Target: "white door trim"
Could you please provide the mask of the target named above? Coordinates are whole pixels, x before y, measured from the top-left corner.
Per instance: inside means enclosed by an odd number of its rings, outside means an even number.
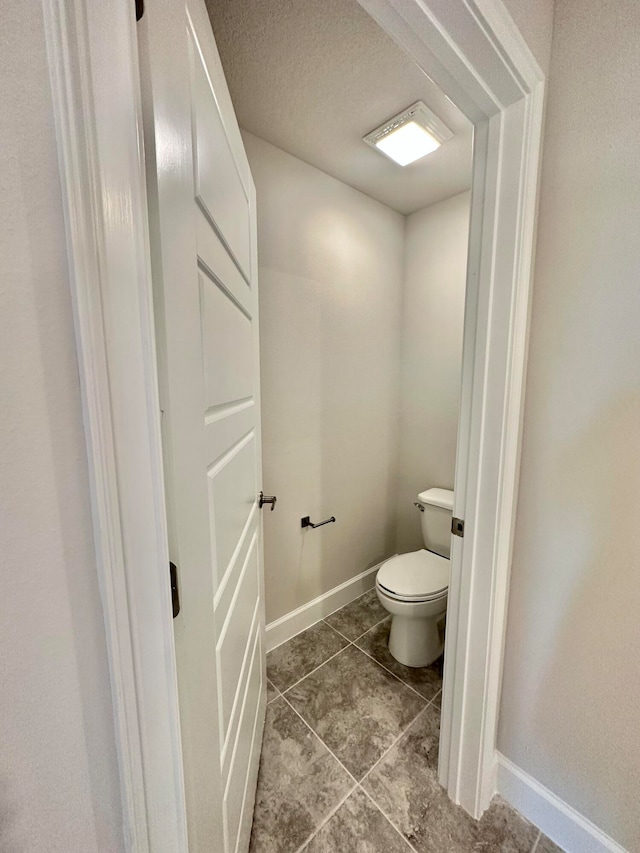
[[[146,198],[140,117],[137,45],[133,1],[43,0],[43,5],[62,190],[89,473],[95,547],[104,618],[121,789],[125,849],[134,853],[187,853],[187,845],[175,658],[168,571],[168,556],[152,306]]]
[[[514,521],[516,507],[540,151],[543,115],[544,76],[500,0],[358,0],[476,125],[460,415],[453,514],[465,520],[465,540],[453,537],[451,582],[449,587],[439,777],[451,797],[477,818],[486,809],[496,789],[495,754]]]
[[[135,853],[188,853],[171,610],[167,572],[168,559],[140,116],[138,61],[133,0],[87,3],[82,0],[43,0],[63,197],[88,460],[97,565],[102,595],[122,793],[125,846]],[[450,591],[440,778],[452,797],[473,814],[480,814],[495,789],[495,740],[517,480],[544,85],[541,72],[500,0],[360,0],[361,4],[403,46],[477,126],[462,401],[455,512],[466,519],[466,539],[454,542],[454,577]]]

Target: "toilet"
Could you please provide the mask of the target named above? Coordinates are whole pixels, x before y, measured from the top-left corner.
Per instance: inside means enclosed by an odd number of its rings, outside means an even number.
[[[450,570],[451,525],[453,506],[453,491],[433,487],[419,494],[415,505],[420,511],[424,549],[394,556],[381,565],[376,578],[376,590],[380,603],[392,616],[388,650],[396,660],[409,667],[421,667],[430,665],[441,655],[444,648],[443,625],[446,612]]]

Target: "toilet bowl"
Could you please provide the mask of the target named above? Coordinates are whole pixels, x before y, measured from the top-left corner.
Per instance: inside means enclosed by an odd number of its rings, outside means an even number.
[[[444,647],[443,621],[446,613],[450,570],[450,532],[453,501],[453,492],[441,489],[431,489],[419,494],[416,506],[421,510],[423,537],[427,548],[395,556],[383,563],[376,576],[376,590],[379,601],[392,617],[389,641],[389,651],[396,660],[409,667],[421,667],[430,665],[441,655]]]

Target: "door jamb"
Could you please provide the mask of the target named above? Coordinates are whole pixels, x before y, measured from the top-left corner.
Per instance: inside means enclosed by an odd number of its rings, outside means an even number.
[[[452,537],[451,578],[449,589],[439,768],[439,779],[452,798],[476,818],[486,809],[496,789],[496,744],[520,451],[544,99],[544,76],[501,0],[357,0],[475,124],[474,153],[461,394],[455,481],[454,515],[465,520],[465,538]]]
[[[43,0],[83,407],[97,567],[103,605],[122,799],[125,849],[141,853],[187,853],[186,819],[171,609],[153,316],[134,4],[113,0]],[[455,488],[455,514],[465,519],[465,540],[453,539],[439,775],[451,798],[479,817],[495,792],[497,723],[518,474],[545,78],[501,0],[358,0],[391,37],[397,41],[476,125],[461,405]]]

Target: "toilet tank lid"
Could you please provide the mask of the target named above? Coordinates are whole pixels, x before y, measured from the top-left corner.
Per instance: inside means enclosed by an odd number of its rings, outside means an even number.
[[[422,492],[417,496],[420,503],[438,507],[452,511],[453,507],[454,492],[450,490],[439,488],[432,488]]]

